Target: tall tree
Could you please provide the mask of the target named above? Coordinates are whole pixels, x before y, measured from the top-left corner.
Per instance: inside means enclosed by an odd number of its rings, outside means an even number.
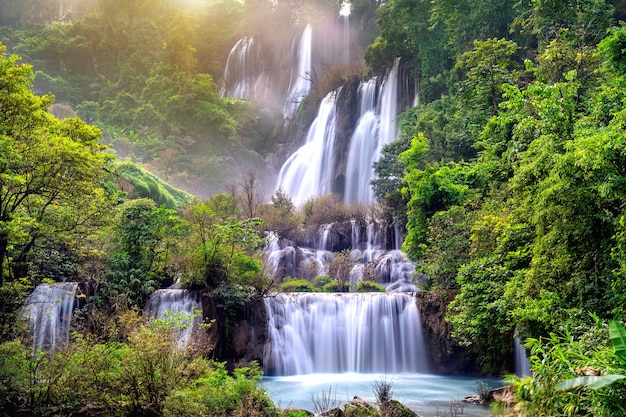
[[[19,63],[19,59],[15,54],[6,58],[4,46],[0,44],[0,150],[0,244],[0,286],[7,275],[6,263],[9,251],[29,252],[39,236],[38,232],[51,219],[47,215],[60,208],[70,211],[87,200],[92,201],[101,197],[98,184],[105,174],[104,168],[109,156],[102,152],[104,147],[99,141],[100,131],[76,119],[57,120],[47,112],[54,99],[50,96],[39,97],[30,90],[34,72],[29,65]],[[13,278],[24,273],[23,268],[13,268]],[[27,244],[19,248],[15,247],[27,234]]]

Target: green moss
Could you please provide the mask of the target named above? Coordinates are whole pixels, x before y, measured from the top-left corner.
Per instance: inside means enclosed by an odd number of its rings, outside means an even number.
[[[188,204],[193,199],[191,195],[168,184],[154,175],[144,170],[137,165],[128,161],[123,162],[119,162],[114,165],[114,173],[128,184],[120,184],[123,189],[127,192],[130,198],[150,198],[159,206],[164,206],[171,209],[178,209]]]

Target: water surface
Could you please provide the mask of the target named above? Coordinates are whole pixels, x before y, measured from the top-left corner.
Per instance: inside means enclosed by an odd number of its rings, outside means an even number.
[[[450,415],[450,402],[455,403],[464,396],[477,394],[477,383],[482,382],[493,388],[502,386],[502,380],[490,378],[458,376],[445,376],[419,373],[383,374],[342,373],[344,374],[315,374],[288,376],[264,377],[261,382],[264,388],[276,404],[282,408],[295,408],[315,411],[315,404],[321,402],[324,396],[341,405],[351,400],[354,396],[358,396],[371,403],[375,401],[373,389],[376,383],[385,380],[393,382],[393,397],[410,408],[421,416],[430,417],[441,415]],[[463,404],[463,416],[489,417],[488,407]]]

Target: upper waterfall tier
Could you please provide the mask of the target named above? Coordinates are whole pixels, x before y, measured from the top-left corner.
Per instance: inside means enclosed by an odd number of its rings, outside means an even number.
[[[269,323],[269,344],[264,356],[265,371],[269,375],[291,375],[317,373],[341,373],[346,372],[375,373],[426,372],[428,367],[423,339],[420,314],[413,296],[401,293],[390,294],[378,293],[354,294],[298,293],[282,293],[265,299]]]
[[[284,28],[280,31],[241,38],[231,49],[224,72],[221,93],[222,97],[231,97],[255,101],[268,107],[282,110],[285,118],[293,118],[303,98],[307,95],[322,69],[342,61],[340,39],[334,39],[333,32],[338,30],[331,24],[320,24],[314,27],[310,24],[297,28]]]
[[[301,205],[312,196],[322,195],[331,192],[332,172],[330,168],[332,166],[333,148],[335,140],[336,102],[338,91],[333,91],[326,96],[320,105],[318,114],[308,131],[305,144],[289,157],[282,167],[279,173],[277,189],[281,189],[287,193],[296,205]]]
[[[330,93],[320,104],[318,115],[308,130],[305,143],[290,156],[281,168],[276,188],[286,192],[296,205],[301,205],[309,199],[330,193],[343,194],[343,200],[348,203],[374,203],[374,197],[371,182],[375,175],[373,165],[380,157],[383,147],[393,141],[397,135],[397,118],[399,97],[398,88],[399,59],[380,83],[377,78],[362,82],[358,89],[358,119],[351,134],[349,145],[337,146],[347,139],[338,133],[337,124],[342,120],[350,119],[337,108],[339,90]]]
[[[77,287],[77,283],[68,282],[50,284],[46,283],[38,285],[25,302],[23,311],[24,317],[30,322],[30,332],[32,336],[35,351],[48,349],[52,350],[68,341]]]

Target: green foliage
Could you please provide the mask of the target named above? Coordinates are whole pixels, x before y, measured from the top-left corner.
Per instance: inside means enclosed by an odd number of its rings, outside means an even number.
[[[277,416],[276,408],[257,384],[261,374],[257,366],[235,369],[232,376],[226,371],[223,363],[215,363],[191,354],[191,349],[177,346],[178,324],[176,320],[153,320],[148,324],[142,324],[135,328],[125,343],[96,343],[88,339],[77,339],[67,349],[51,356],[39,355],[34,357],[28,348],[18,341],[0,343],[0,407],[18,406],[31,411],[73,413],[85,408],[118,415],[174,415],[184,409],[186,415],[226,416],[236,412],[240,415],[259,416]],[[202,410],[203,414],[193,414],[195,410]]]
[[[128,193],[128,197],[133,199],[144,198],[151,198],[158,206],[162,205],[170,209],[179,209],[190,203],[192,198],[190,194],[175,188],[131,162],[126,161],[124,162],[118,162],[113,165],[113,172],[116,176],[118,187]]]
[[[193,204],[186,209],[184,216],[188,223],[191,234],[189,241],[191,258],[182,278],[183,284],[189,287],[202,286],[208,289],[213,289],[226,282],[234,285],[252,289],[259,295],[264,294],[270,287],[271,281],[263,275],[262,264],[257,256],[257,252],[265,243],[264,239],[260,237],[259,227],[262,223],[262,219],[256,218],[240,220],[235,216],[239,213],[236,200],[230,195],[221,194],[215,196],[203,203],[199,202]]]
[[[322,288],[331,283],[332,283],[333,279],[328,275],[320,275],[316,277],[315,277],[312,283],[313,286],[318,290],[322,290]]]
[[[16,331],[20,332],[19,325],[20,321],[19,318],[20,310],[27,297],[32,291],[32,285],[25,278],[13,281],[5,282],[0,288],[0,340],[8,340]]]
[[[9,269],[13,279],[27,276],[31,252],[45,237],[59,240],[68,239],[75,234],[86,233],[85,228],[95,223],[94,215],[108,204],[107,196],[98,185],[105,173],[104,169],[110,157],[101,151],[105,149],[98,141],[101,131],[76,119],[57,120],[47,112],[53,101],[51,96],[39,97],[30,90],[33,74],[31,67],[25,64],[20,64],[17,56],[5,57],[5,47],[0,44],[0,106],[3,110],[0,117],[0,201],[0,287],[7,275],[5,265]]]
[[[280,286],[280,292],[314,292],[315,288],[311,283],[303,279],[292,279],[282,283]]]
[[[613,382],[613,377],[604,378],[604,376],[617,375],[623,371],[612,348],[608,344],[607,329],[597,324],[593,327],[584,326],[586,331],[577,338],[567,329],[561,337],[553,333],[544,339],[529,339],[526,344],[531,353],[529,358],[534,378],[514,379],[514,386],[520,409],[527,413],[558,416],[577,415],[609,416],[622,414],[626,411],[621,400],[624,394],[625,387],[622,383],[600,384],[594,389],[571,382],[581,380],[577,378],[563,384],[563,380],[578,375],[585,380]],[[566,391],[561,388],[571,388]]]
[[[180,388],[174,391],[165,402],[163,416],[172,416],[185,415],[197,417],[215,417],[236,415],[254,417],[264,417],[277,416],[278,412],[267,395],[256,385],[262,374],[256,365],[249,368],[239,368],[234,371],[234,375],[230,376],[225,369],[223,364],[217,364],[201,378],[197,379],[192,386]]]
[[[561,382],[557,384],[557,388],[565,390],[569,390],[581,386],[585,386],[591,389],[596,390],[622,379],[626,378],[626,375],[614,374],[609,374],[600,376],[596,375],[591,375],[579,377]],[[622,371],[626,371],[626,330],[622,324],[612,320],[609,324],[609,334],[615,354]]]
[[[185,228],[183,222],[174,211],[163,207],[157,208],[154,202],[148,199],[128,200],[119,207],[117,223],[115,229],[116,238],[110,262],[109,274],[105,282],[102,297],[112,300],[116,299],[123,306],[134,305],[143,306],[149,296],[157,288],[160,282],[167,279],[173,280],[174,272],[171,257],[177,246],[177,240],[185,234]]]
[[[311,412],[304,410],[297,410],[289,409],[287,410],[283,410],[280,414],[281,417],[311,417],[313,414]]]
[[[356,288],[356,292],[386,292],[385,288],[381,285],[378,283],[371,281],[359,281],[357,284]]]

